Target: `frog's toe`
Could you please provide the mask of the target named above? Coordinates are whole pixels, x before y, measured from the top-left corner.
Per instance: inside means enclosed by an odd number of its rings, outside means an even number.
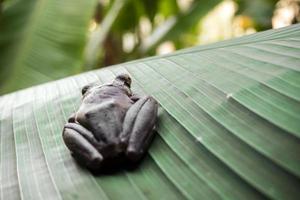
[[[101,158],[103,157],[95,157],[91,159],[91,160],[87,165],[88,168],[94,170],[100,169],[102,164],[103,159]]]
[[[103,161],[103,158],[100,156],[93,156],[93,158],[89,158],[88,160],[79,154],[77,154],[73,152],[71,154],[73,158],[77,161],[78,164],[87,168],[91,170],[96,170],[100,169]]]
[[[137,152],[136,150],[132,149],[128,149],[126,153],[127,158],[131,161],[133,162],[137,162],[138,161],[142,158],[143,154],[143,152]]]

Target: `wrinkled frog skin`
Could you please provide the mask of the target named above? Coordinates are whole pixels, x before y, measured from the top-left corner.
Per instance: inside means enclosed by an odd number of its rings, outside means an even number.
[[[75,159],[88,168],[94,170],[99,169],[103,166],[117,165],[119,160],[125,160],[133,162],[139,161],[143,156],[148,148],[154,133],[154,129],[157,117],[158,104],[152,97],[148,96],[141,98],[132,94],[130,87],[131,85],[131,78],[126,74],[122,74],[117,76],[111,84],[99,85],[88,85],[82,88],[82,102],[77,112],[73,114],[65,125],[63,131],[63,140]]]

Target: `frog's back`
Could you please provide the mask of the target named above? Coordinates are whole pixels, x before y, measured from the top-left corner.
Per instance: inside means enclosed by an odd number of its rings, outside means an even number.
[[[76,120],[81,124],[91,131],[99,141],[103,142],[103,148],[108,145],[118,143],[118,137],[122,130],[123,122],[126,113],[129,108],[133,103],[129,97],[126,92],[118,87],[107,85],[95,89],[85,96],[81,105],[76,115]]]

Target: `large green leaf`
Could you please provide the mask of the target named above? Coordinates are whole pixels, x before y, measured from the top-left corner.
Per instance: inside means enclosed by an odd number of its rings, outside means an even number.
[[[85,42],[87,28],[90,20],[93,13],[96,0],[85,1],[79,0],[15,0],[1,13],[0,24],[1,29],[0,34],[0,94],[58,78],[79,72],[82,64],[82,54]]]
[[[0,97],[1,117],[0,126],[1,153],[0,158],[1,180],[0,189],[1,199],[159,199],[263,199],[267,198],[282,199],[299,199],[300,193],[300,72],[300,24],[277,30],[272,30],[206,46],[201,46],[176,52],[172,54],[135,61],[71,77]],[[133,91],[153,95],[161,105],[157,135],[145,159],[137,169],[132,171],[122,170],[114,174],[94,176],[77,165],[71,157],[62,140],[61,134],[62,128],[69,115],[77,109],[80,102],[80,88],[85,84],[96,81],[104,83],[110,81],[120,72],[129,72],[133,79]]]

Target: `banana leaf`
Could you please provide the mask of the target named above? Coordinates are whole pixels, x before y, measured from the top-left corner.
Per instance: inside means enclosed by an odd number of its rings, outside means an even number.
[[[285,28],[263,32],[205,46],[194,47],[166,55],[147,58],[113,66],[48,83],[5,95],[0,97],[0,181],[0,189],[1,199],[182,199],[299,199],[300,193],[300,42],[300,24]],[[81,87],[95,81],[102,83],[110,82],[118,73],[130,73],[133,80],[133,92],[152,95],[160,104],[157,133],[147,155],[138,167],[132,170],[123,169],[111,174],[94,175],[79,166],[72,158],[62,140],[62,129],[69,115],[76,111],[80,103]]]
[[[0,19],[0,94],[11,92],[23,88],[75,74],[81,71],[82,63],[82,55],[86,40],[86,32],[95,8],[96,0],[83,1],[79,0],[15,0],[13,1],[3,2],[4,6]],[[9,4],[9,6],[4,5]]]

